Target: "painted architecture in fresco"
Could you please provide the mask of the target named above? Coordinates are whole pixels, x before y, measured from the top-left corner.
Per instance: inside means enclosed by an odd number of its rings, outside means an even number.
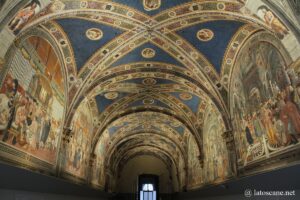
[[[47,41],[38,37],[29,37],[20,48],[16,50],[8,71],[1,86],[1,111],[0,134],[1,142],[25,152],[54,165],[56,162],[56,157],[58,150],[58,146],[64,118],[64,106],[65,102],[64,91],[64,82],[61,70],[61,65],[55,52]]]
[[[288,166],[296,162],[300,156],[300,40],[296,33],[300,25],[292,11],[281,0],[276,11],[268,1],[217,0],[205,1],[179,0],[99,1],[89,0],[77,2],[69,0],[30,0],[26,2],[12,0],[0,2],[0,158],[14,165],[36,170],[82,184],[86,184],[101,190],[114,191],[120,172],[129,160],[138,155],[152,155],[160,159],[169,171],[170,188],[176,192],[200,188],[204,186],[223,183],[239,176],[262,172],[284,165]]]

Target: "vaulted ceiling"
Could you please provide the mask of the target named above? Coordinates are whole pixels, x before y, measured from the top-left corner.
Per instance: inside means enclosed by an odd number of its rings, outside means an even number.
[[[195,138],[201,157],[203,144],[202,132],[204,116],[208,105],[212,105],[220,114],[226,129],[230,129],[229,117],[227,103],[228,81],[232,64],[239,46],[251,33],[261,30],[264,25],[243,13],[244,1],[161,0],[156,0],[161,4],[147,5],[147,1],[138,0],[86,1],[55,1],[35,18],[28,27],[34,27],[51,35],[58,44],[66,67],[65,72],[67,79],[66,83],[68,103],[66,116],[67,122],[65,126],[70,126],[74,114],[83,102],[88,102],[93,114],[94,134],[92,140],[92,148],[96,149],[105,133],[108,138],[105,153],[106,166],[112,171],[118,171],[133,155],[148,154],[154,154],[170,165],[170,163],[187,162],[187,137],[191,135]]]
[[[94,149],[101,139],[101,135],[106,132],[110,138],[109,147],[107,151],[107,162],[114,166],[125,159],[130,150],[139,147],[145,150],[153,148],[165,155],[172,158],[174,162],[187,157],[185,136],[191,134],[195,137],[201,153],[202,140],[201,133],[204,113],[208,104],[213,104],[222,115],[224,122],[228,126],[228,112],[226,108],[226,88],[221,81],[221,74],[224,69],[224,58],[234,39],[245,29],[254,30],[255,26],[250,25],[249,20],[241,16],[240,9],[245,5],[237,1],[229,1],[223,2],[213,1],[165,0],[155,8],[148,7],[141,1],[133,1],[116,0],[112,1],[65,1],[60,6],[59,2],[38,16],[42,20],[44,15],[48,15],[48,21],[41,26],[54,35],[65,51],[69,80],[69,119],[72,119],[72,114],[79,106],[83,99],[87,98],[96,116],[96,128],[93,143]],[[50,14],[63,10],[60,15]]]

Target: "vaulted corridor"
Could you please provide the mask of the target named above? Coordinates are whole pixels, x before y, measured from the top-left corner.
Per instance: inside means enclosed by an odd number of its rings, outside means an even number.
[[[75,184],[106,198],[151,200],[187,198],[190,193],[200,198],[204,189],[211,188],[212,196],[226,195],[216,188],[237,184],[255,177],[292,168],[299,163],[300,149],[300,1],[276,0],[62,0],[0,0],[0,162],[6,166],[21,168],[39,175],[55,178],[68,184]],[[247,189],[245,181],[238,190],[230,191],[235,195]]]

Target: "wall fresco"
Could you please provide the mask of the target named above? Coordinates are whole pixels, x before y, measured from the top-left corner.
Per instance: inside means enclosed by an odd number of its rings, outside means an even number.
[[[9,23],[8,25],[10,30],[15,34],[18,34],[22,28],[26,25],[27,22],[31,19],[38,13],[41,11],[41,2],[38,0],[33,0],[30,2],[17,12],[17,13],[14,17]]]
[[[230,170],[230,162],[228,157],[228,153],[225,141],[222,136],[225,130],[224,124],[221,116],[219,112],[215,109],[213,105],[209,105],[206,109],[206,114],[204,118],[203,133],[203,151],[201,156],[197,145],[195,139],[191,135],[188,144],[188,158],[189,188],[195,188],[205,184],[213,184],[220,183],[224,181],[231,175]],[[204,157],[203,164],[201,164],[200,157]]]
[[[300,104],[299,91],[300,84],[299,73],[295,71],[292,67],[287,66],[281,52],[271,44],[267,42],[256,40],[247,43],[239,54],[233,74],[234,78],[231,85],[232,91],[230,102],[231,108],[232,121],[235,132],[234,133],[239,165],[245,166],[258,160],[265,159],[291,148],[297,148],[300,131],[300,113],[299,108]]]
[[[106,176],[105,171],[104,163],[107,150],[108,150],[108,146],[110,138],[108,131],[104,131],[99,140],[94,153],[96,156],[94,163],[95,162],[93,170],[92,183],[96,185],[104,187],[105,181]]]
[[[73,119],[71,123],[71,132],[72,136],[70,141],[67,146],[66,155],[66,161],[63,167],[63,169],[74,176],[85,179],[87,176],[87,170],[89,166],[89,161],[91,149],[91,144],[92,134],[93,128],[92,117],[88,103],[83,102],[79,107],[75,113]]]
[[[190,134],[188,141],[188,182],[189,180],[188,186],[191,187],[196,186],[202,183],[203,183],[203,172],[201,167],[199,158],[200,154],[197,144],[194,137],[191,135]]]
[[[16,50],[11,62],[8,67],[8,72],[1,86],[0,94],[1,98],[0,109],[0,135],[1,143],[8,145],[19,150],[30,154],[51,164],[55,164],[59,141],[63,123],[64,113],[64,82],[60,64],[54,51],[46,40],[41,39],[37,37],[32,37],[26,40],[20,48]],[[34,45],[33,41],[40,41],[40,44],[44,44],[42,49],[40,45]],[[40,57],[41,54],[45,54],[49,56]],[[32,51],[30,56],[28,51]],[[43,48],[47,48],[46,52]]]
[[[205,175],[204,182],[209,183],[219,183],[224,181],[230,174],[228,153],[225,141],[222,136],[225,130],[224,124],[221,116],[219,112],[211,105],[207,109],[206,115],[204,120],[203,133],[203,143],[204,159],[204,163],[203,170]]]
[[[270,9],[265,6],[262,6],[258,8],[257,12],[257,16],[262,20],[273,30],[277,33],[280,38],[282,38],[286,35],[288,34],[288,30],[286,27],[280,20]]]

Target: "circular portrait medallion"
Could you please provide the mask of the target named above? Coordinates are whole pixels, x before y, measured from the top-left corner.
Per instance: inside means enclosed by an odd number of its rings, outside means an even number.
[[[197,38],[201,41],[207,42],[208,41],[212,40],[214,36],[214,32],[212,30],[208,29],[202,29],[198,31],[197,34]]]
[[[192,95],[188,93],[182,93],[179,95],[181,97],[179,98],[185,101],[190,100],[192,99]]]
[[[146,48],[141,52],[143,53],[141,53],[144,58],[153,58],[154,57],[156,53],[154,49],[150,48]]]
[[[104,93],[104,97],[107,99],[112,100],[117,98],[118,97],[118,93],[116,92],[109,92],[105,94]]]
[[[90,28],[92,29],[88,29],[86,32],[86,37],[89,39],[94,41],[99,40],[103,37],[103,33],[100,29],[94,28]]]

